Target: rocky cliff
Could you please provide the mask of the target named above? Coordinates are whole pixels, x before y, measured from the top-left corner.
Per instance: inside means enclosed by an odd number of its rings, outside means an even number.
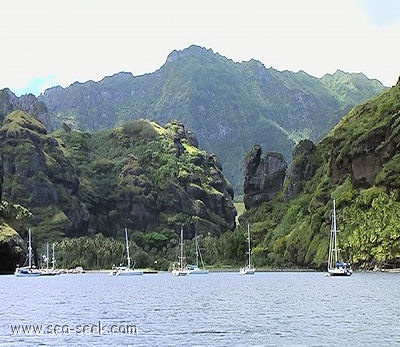
[[[127,123],[111,131],[107,131],[87,137],[82,133],[74,131],[57,133],[57,138],[71,149],[76,141],[85,143],[86,155],[92,161],[89,165],[81,159],[82,152],[69,151],[68,156],[78,171],[82,182],[90,182],[90,191],[83,185],[81,195],[91,215],[96,216],[87,228],[92,232],[101,232],[105,235],[115,236],[115,229],[122,230],[124,225],[143,231],[167,228],[177,229],[178,223],[184,223],[190,235],[208,233],[219,235],[225,231],[234,229],[236,211],[232,203],[233,189],[222,173],[222,167],[215,155],[199,149],[195,135],[179,122],[170,122],[164,127],[146,120],[140,120]]]
[[[263,158],[261,146],[257,145],[247,154],[244,165],[245,169],[244,192],[244,201],[246,209],[250,209],[259,206],[262,202],[271,200],[274,197],[281,191],[286,173],[287,165],[281,153],[267,152]]]
[[[19,234],[12,228],[6,224],[1,223],[0,228],[0,274],[6,273],[10,273],[15,270],[16,264],[24,265],[25,255],[27,251],[25,243]]]
[[[219,235],[235,228],[236,211],[233,204],[233,189],[223,174],[221,165],[216,156],[200,149],[195,135],[180,122],[171,122],[164,127],[146,120],[128,122],[112,130],[91,134],[71,130],[68,126],[50,135],[41,122],[22,111],[14,111],[6,117],[0,130],[0,137],[3,179],[2,196],[4,200],[27,208],[31,214],[30,222],[10,227],[22,233],[28,226],[32,228],[37,243],[59,240],[63,236],[71,237],[101,233],[106,236],[120,237],[125,227],[135,231],[136,241],[141,241],[146,249],[151,249],[152,245],[142,240],[157,238],[157,252],[170,242],[171,232],[178,231],[181,225],[185,225],[186,237],[191,238],[194,234]],[[5,251],[13,262],[25,252],[16,233],[3,233],[0,253]],[[5,222],[3,209],[1,217]]]
[[[308,140],[302,140],[294,149],[292,155],[292,161],[287,173],[285,180],[284,191],[283,195],[285,200],[290,200],[292,199],[303,190],[305,184],[313,175],[316,169],[316,164],[312,161],[312,157],[315,149],[315,146],[312,141]]]
[[[0,139],[2,159],[3,177],[2,197],[9,202],[22,205],[33,213],[32,226],[50,237],[76,233],[87,228],[89,215],[84,206],[77,196],[79,184],[79,180],[70,162],[63,154],[63,149],[54,137],[49,135],[41,122],[21,111],[14,111],[6,117],[0,130]]]
[[[7,115],[16,110],[20,110],[25,112],[37,119],[46,126],[48,130],[52,130],[52,122],[49,115],[47,108],[44,102],[37,99],[33,94],[29,94],[18,97],[7,88],[0,90],[0,123],[4,120]]]
[[[288,172],[284,186],[284,193],[278,195],[272,200],[247,213],[246,218],[250,218],[254,224],[254,235],[263,235],[257,245],[260,259],[272,266],[280,266],[313,267],[326,270],[326,263],[331,219],[332,199],[336,199],[336,211],[340,236],[338,240],[341,259],[350,261],[354,266],[368,269],[379,268],[391,268],[400,266],[400,225],[399,221],[400,201],[400,83],[367,102],[352,109],[323,140],[314,145],[308,141],[301,142],[293,152],[293,162]]]

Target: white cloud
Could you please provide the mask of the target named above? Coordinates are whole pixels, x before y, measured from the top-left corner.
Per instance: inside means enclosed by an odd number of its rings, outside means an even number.
[[[45,0],[31,1],[15,0],[3,3],[0,27],[0,41],[2,45],[2,63],[0,67],[0,87],[9,87],[13,90],[22,90],[32,80],[54,76],[50,82],[67,86],[75,81],[97,80],[120,71],[130,71],[136,75],[154,71],[164,63],[167,56],[173,49],[182,49],[192,44],[202,45],[237,61],[257,59],[266,65],[282,70],[304,70],[312,75],[319,76],[340,69],[351,72],[363,72],[372,78],[379,78],[386,86],[397,82],[399,54],[396,47],[400,34],[400,23],[391,16],[387,25],[377,25],[371,18],[365,3],[358,0],[337,0],[333,1],[307,0],[302,1],[292,0],[267,1],[255,0],[236,2],[225,0],[207,0],[199,1],[177,0],[162,1],[100,0],[75,0],[63,1]]]

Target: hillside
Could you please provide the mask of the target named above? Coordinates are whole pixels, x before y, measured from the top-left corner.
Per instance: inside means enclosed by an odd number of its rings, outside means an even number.
[[[156,123],[145,120],[130,121],[110,130],[106,130],[91,134],[71,129],[66,126],[53,133],[48,133],[40,122],[23,111],[14,111],[6,117],[0,130],[2,181],[2,199],[7,203],[18,204],[27,209],[28,218],[18,224],[18,217],[6,218],[5,207],[1,209],[0,218],[4,225],[0,227],[0,239],[16,237],[15,230],[24,237],[28,227],[33,228],[36,244],[59,241],[64,237],[95,236],[123,239],[123,231],[125,227],[134,233],[133,242],[143,246],[142,252],[152,253],[154,257],[162,250],[164,260],[173,254],[180,226],[185,225],[185,237],[192,238],[194,234],[217,236],[235,228],[236,211],[233,204],[233,189],[222,174],[221,167],[216,156],[198,148],[197,138],[180,123],[172,122],[162,127]]]
[[[340,71],[322,78],[315,78],[303,72],[278,71],[272,68],[267,68],[256,60],[241,63],[237,63],[211,51],[195,45],[183,50],[171,52],[163,66],[153,73],[137,76],[124,72],[105,78],[98,82],[75,83],[67,88],[56,87],[46,90],[38,99],[46,105],[50,117],[46,125],[47,129],[57,129],[64,123],[75,129],[92,132],[102,129],[110,129],[132,119],[146,118],[162,124],[177,119],[196,134],[201,147],[217,155],[220,160],[227,178],[231,181],[236,192],[241,193],[243,184],[242,158],[255,142],[268,150],[282,153],[288,163],[291,159],[291,152],[295,144],[302,138],[310,138],[315,141],[319,139],[337,123],[339,119],[355,105],[365,101],[383,90],[384,86],[378,80],[371,80],[362,74],[351,74]]]
[[[307,146],[307,151],[296,149],[281,192],[277,197],[242,215],[241,223],[249,221],[254,229],[256,263],[274,266],[324,268],[326,263],[332,204],[332,200],[336,199],[340,233],[339,238],[343,256],[352,262],[354,266],[368,269],[400,267],[400,178],[399,174],[400,160],[400,83],[397,85],[365,103],[352,109],[321,141],[314,146],[302,143],[298,147]]]

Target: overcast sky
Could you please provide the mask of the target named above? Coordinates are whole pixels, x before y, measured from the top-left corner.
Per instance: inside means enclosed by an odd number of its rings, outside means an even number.
[[[2,2],[0,16],[0,88],[8,87],[18,95],[31,92],[37,95],[48,87],[59,85],[66,87],[77,81],[98,80],[121,71],[127,71],[137,75],[155,71],[163,65],[169,53],[175,49],[183,49],[193,44],[202,46],[236,61],[259,60],[266,66],[280,70],[303,71],[317,77],[340,69],[349,72],[363,72],[370,78],[376,78],[389,87],[396,83],[400,74],[400,0],[251,0],[243,1],[219,0],[11,0]]]

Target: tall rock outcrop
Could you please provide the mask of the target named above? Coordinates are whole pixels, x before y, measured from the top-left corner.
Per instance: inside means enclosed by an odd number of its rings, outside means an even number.
[[[281,191],[287,170],[287,164],[282,155],[282,154],[274,152],[267,152],[262,159],[262,150],[260,146],[256,144],[247,155],[245,160],[244,201],[246,209],[250,209],[259,206],[262,202],[270,200],[274,197]]]
[[[288,170],[285,181],[284,200],[289,200],[295,197],[299,193],[301,192],[303,188],[306,181],[310,179],[313,175],[316,169],[316,165],[312,163],[312,158],[315,147],[312,141],[308,140],[302,140],[294,149],[292,155],[292,162]]]

